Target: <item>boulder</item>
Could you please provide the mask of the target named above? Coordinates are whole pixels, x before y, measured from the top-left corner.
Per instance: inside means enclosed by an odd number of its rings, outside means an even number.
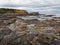
[[[18,19],[15,21],[15,23],[10,24],[9,28],[14,31],[14,30],[18,30],[23,31],[28,29],[26,23],[25,24],[22,20]]]
[[[10,34],[11,32],[12,31],[8,28],[7,27],[3,28],[0,28],[0,41],[2,41],[4,37],[5,36]]]

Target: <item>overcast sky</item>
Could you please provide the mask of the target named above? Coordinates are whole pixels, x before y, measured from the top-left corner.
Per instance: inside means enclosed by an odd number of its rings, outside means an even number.
[[[30,11],[37,11],[41,13],[50,14],[60,14],[60,0],[0,0],[0,8],[10,8],[23,9]]]

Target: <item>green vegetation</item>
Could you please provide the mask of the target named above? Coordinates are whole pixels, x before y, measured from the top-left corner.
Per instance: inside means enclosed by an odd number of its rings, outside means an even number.
[[[25,10],[23,10],[11,9],[0,8],[0,14],[9,13],[16,13],[24,15],[28,14],[29,13]]]
[[[0,8],[0,14],[3,14],[8,12],[13,13],[15,13],[15,9],[10,9]]]

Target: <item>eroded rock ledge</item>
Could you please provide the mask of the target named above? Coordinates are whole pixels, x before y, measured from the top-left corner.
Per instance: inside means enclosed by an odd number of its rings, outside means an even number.
[[[49,19],[50,17],[49,16],[45,16],[45,15],[43,16],[40,15],[40,17],[39,16],[36,16],[36,17],[30,16],[30,17],[28,16],[28,18],[26,16],[10,16],[10,15],[8,16],[5,14],[6,16],[5,16],[5,19],[3,15],[2,17],[0,16],[1,18],[0,18],[0,45],[60,45],[60,20],[59,21],[53,18],[52,16],[52,19]],[[49,17],[49,18],[46,19],[45,17]],[[22,17],[25,17],[26,19],[22,18]],[[41,18],[41,17],[44,17],[44,18]],[[31,18],[31,19],[28,19],[28,18]],[[33,17],[32,19],[31,17]],[[43,20],[42,22],[41,20]],[[40,20],[40,19],[42,19]],[[39,19],[39,20],[38,20]]]

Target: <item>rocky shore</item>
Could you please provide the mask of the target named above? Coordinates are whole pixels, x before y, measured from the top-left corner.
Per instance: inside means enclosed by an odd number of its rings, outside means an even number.
[[[0,16],[0,45],[60,45],[60,17],[56,17],[53,15],[46,15],[42,14],[36,15],[31,15],[31,14],[24,16],[26,15],[21,16],[16,14],[17,15],[13,14],[14,15],[8,14],[3,15],[5,14],[1,15]]]

